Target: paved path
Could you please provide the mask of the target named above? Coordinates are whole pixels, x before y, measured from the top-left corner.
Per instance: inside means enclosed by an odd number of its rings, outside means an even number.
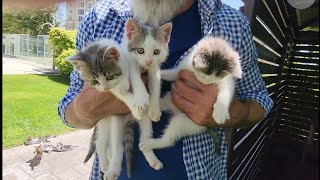
[[[2,164],[2,176],[4,180],[56,180],[54,179],[63,180],[69,180],[73,179],[78,180],[88,180],[92,166],[93,156],[86,164],[82,163],[88,151],[92,130],[79,130],[74,132],[56,137],[54,140],[53,144],[60,142],[63,144],[68,145],[79,146],[71,151],[65,152],[58,152],[44,153],[40,165],[35,167],[33,172],[26,162],[34,157],[34,145],[24,146],[24,145],[9,149],[3,150],[2,155],[3,159]],[[2,60],[3,70],[3,74],[42,74],[55,73],[57,72],[52,72],[52,68],[47,66],[26,60],[23,60],[15,58],[9,58],[3,57]]]
[[[53,72],[52,69],[52,67],[34,62],[17,58],[2,57],[3,73],[4,74],[40,74],[57,73],[57,71]]]
[[[79,130],[74,132],[56,137],[54,140],[53,144],[60,142],[65,145],[69,145],[78,146],[71,151],[63,152],[58,152],[44,153],[41,161],[39,166],[36,166],[33,172],[26,162],[34,157],[34,145],[24,146],[19,146],[11,149],[3,150],[2,175],[4,180],[26,180],[30,179],[43,180],[69,180],[73,179],[78,180],[88,180],[90,174],[93,161],[93,157],[85,164],[82,162],[87,154],[89,146],[92,130]]]

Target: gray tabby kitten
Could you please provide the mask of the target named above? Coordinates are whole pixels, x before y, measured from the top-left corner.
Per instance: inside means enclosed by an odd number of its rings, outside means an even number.
[[[145,108],[143,104],[137,105],[137,103],[133,101],[135,95],[128,91],[130,87],[130,83],[129,79],[130,75],[130,63],[128,54],[129,53],[122,49],[126,49],[112,40],[108,39],[104,39],[90,44],[83,50],[78,52],[73,56],[67,59],[79,73],[84,82],[96,88],[97,90],[102,92],[109,91],[128,105],[133,115],[137,115],[139,118],[139,108]],[[85,161],[86,163],[95,151],[96,151],[99,157],[101,170],[104,174],[104,179],[116,179],[120,174],[123,152],[123,130],[127,121],[134,119],[130,113],[129,115],[122,115],[106,117],[98,121],[95,127],[91,142],[91,146]],[[134,89],[138,84],[133,84]]]
[[[128,105],[133,115],[138,121],[141,133],[140,140],[146,139],[152,137],[152,128],[151,119],[156,120],[160,119],[161,113],[159,103],[160,91],[156,89],[160,85],[159,64],[165,60],[168,53],[168,44],[172,27],[172,24],[166,24],[157,29],[153,28],[145,28],[142,32],[142,28],[132,20],[130,18],[126,23],[125,36],[124,43],[119,45],[115,42],[109,39],[105,39],[88,45],[89,46],[69,59],[84,81],[92,85],[100,91],[109,91]],[[92,137],[91,148],[85,160],[86,163],[95,151],[97,151],[100,161],[101,170],[104,174],[104,178],[111,179],[116,179],[120,174],[123,155],[123,141],[125,141],[128,176],[130,177],[132,168],[131,163],[132,157],[131,152],[133,140],[132,125],[130,120],[134,118],[130,115],[116,116],[102,118],[97,124]],[[162,168],[162,164],[155,155],[153,151],[145,151],[143,153],[150,166],[157,170]],[[149,76],[150,104],[148,115],[144,114],[149,104],[149,95],[140,77],[141,69],[147,69]],[[133,93],[127,92],[131,83]]]
[[[163,70],[161,73],[161,78],[166,80],[173,81],[176,79],[178,74],[181,69],[187,69],[193,72],[197,79],[204,84],[217,84],[218,86],[217,102],[214,104],[212,116],[218,124],[223,124],[226,120],[230,119],[229,108],[234,92],[234,78],[241,78],[242,72],[238,53],[232,49],[230,45],[223,39],[215,37],[205,37],[197,43],[191,53],[181,61],[177,68],[168,70]],[[162,137],[157,139],[150,139],[140,142],[139,147],[143,151],[167,147],[174,145],[176,141],[185,136],[202,133],[208,130],[216,142],[216,148],[219,149],[221,140],[213,129],[208,129],[207,127],[198,125],[191,120],[188,116],[175,107],[171,100],[171,95],[169,91],[162,100],[161,107],[165,110],[172,110],[173,115],[167,128],[166,128]]]

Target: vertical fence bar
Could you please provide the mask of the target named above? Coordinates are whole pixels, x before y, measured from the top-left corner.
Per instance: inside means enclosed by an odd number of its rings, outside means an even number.
[[[29,58],[29,35],[27,35],[27,55]]]

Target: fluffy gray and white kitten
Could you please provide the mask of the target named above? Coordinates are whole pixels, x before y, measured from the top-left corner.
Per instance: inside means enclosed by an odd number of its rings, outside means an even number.
[[[186,69],[192,71],[199,81],[205,84],[218,84],[218,91],[217,100],[213,107],[214,108],[212,116],[218,124],[223,124],[226,120],[230,119],[229,111],[229,107],[234,94],[234,78],[241,78],[242,72],[238,53],[232,49],[230,45],[223,39],[216,37],[205,37],[197,43],[191,53],[181,61],[177,68],[168,70],[163,70],[161,73],[161,78],[166,80],[173,81],[177,78],[178,72],[182,69]],[[168,147],[174,145],[176,141],[186,136],[202,133],[208,129],[207,127],[198,125],[192,121],[189,117],[178,109],[172,102],[170,92],[168,92],[161,101],[163,110],[172,110],[173,115],[162,137],[157,139],[153,139],[151,138],[145,141],[140,142],[139,146],[142,151]]]
[[[156,121],[160,120],[161,115],[160,102],[160,91],[161,87],[160,68],[161,63],[165,61],[169,53],[168,45],[170,40],[172,29],[172,23],[167,23],[158,28],[146,26],[143,26],[133,19],[127,19],[125,26],[125,43],[132,58],[137,62],[136,65],[141,69],[141,73],[142,72],[148,71],[148,85],[150,96],[140,97],[138,98],[149,98],[149,105],[148,114],[144,113],[143,120],[139,121],[140,128],[141,130],[140,141],[143,141],[147,139],[152,137],[153,133],[152,128],[152,121]],[[161,162],[155,156],[153,151],[142,151],[148,162],[151,167],[157,170],[161,169],[163,166]],[[138,88],[145,88],[145,86],[140,87]]]
[[[137,62],[141,69],[148,72],[148,84],[150,96],[148,116],[152,119],[150,120],[156,121],[160,120],[161,114],[160,105],[160,88],[161,84],[160,71],[160,67],[161,63],[165,61],[169,53],[168,46],[170,39],[172,28],[172,23],[167,23],[159,28],[150,27],[141,25],[133,19],[130,19],[126,21],[125,29],[126,35],[126,43],[128,47],[128,50],[132,56]]]
[[[126,23],[125,36],[124,43],[118,45],[115,41],[108,39],[103,39],[97,42],[89,44],[86,48],[75,55],[67,59],[80,74],[81,78],[87,83],[93,86],[99,91],[109,91],[121,100],[127,104],[133,115],[138,121],[141,133],[140,140],[143,140],[152,137],[152,126],[151,119],[156,120],[160,119],[161,113],[159,104],[160,92],[159,96],[156,87],[160,87],[159,64],[165,60],[168,53],[168,46],[172,25],[166,24],[158,29],[152,28],[142,28],[130,18]],[[123,155],[123,141],[133,143],[133,134],[127,133],[123,136],[123,132],[131,132],[129,128],[133,127],[128,125],[128,121],[134,118],[130,115],[120,115],[103,118],[99,121],[96,126],[92,137],[91,148],[84,162],[88,161],[92,154],[96,151],[99,155],[101,171],[104,173],[104,178],[111,179],[116,179],[120,174]],[[143,153],[148,162],[154,169],[158,170],[162,168],[162,164],[155,155],[153,151],[145,151]],[[149,110],[149,95],[141,79],[141,68],[148,70],[150,95],[150,105]],[[126,153],[127,157],[127,162],[128,176],[130,176],[132,167],[130,161],[132,157]],[[132,92],[128,92],[130,84],[132,88]],[[126,143],[126,147],[133,147]],[[148,115],[144,112],[148,110]],[[131,151],[126,148],[126,152]]]
[[[134,72],[129,70],[130,64],[128,52],[114,41],[109,39],[102,39],[102,40],[89,44],[86,48],[78,52],[73,56],[67,59],[79,73],[84,82],[94,87],[101,92],[109,91],[119,98],[121,100],[127,104],[133,114],[139,117],[139,108],[145,108],[143,103],[139,105],[133,100],[135,95],[129,92],[128,91],[130,87],[129,74]],[[123,115],[106,117],[98,121],[95,127],[92,137],[90,149],[85,160],[86,163],[95,151],[97,153],[100,160],[100,166],[101,170],[104,174],[104,179],[114,179],[120,174],[123,152],[123,133],[126,122],[134,118],[130,115]]]

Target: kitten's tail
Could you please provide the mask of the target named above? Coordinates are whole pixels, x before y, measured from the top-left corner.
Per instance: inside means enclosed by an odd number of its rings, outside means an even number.
[[[132,165],[134,150],[134,129],[133,124],[134,126],[134,122],[135,121],[131,120],[127,122],[124,128],[124,138],[125,148],[126,158],[127,174],[128,178],[130,178],[132,174]]]
[[[91,157],[96,150],[95,139],[96,141],[96,134],[97,128],[95,127],[94,131],[91,138],[91,142],[89,151],[84,161],[85,164]]]

